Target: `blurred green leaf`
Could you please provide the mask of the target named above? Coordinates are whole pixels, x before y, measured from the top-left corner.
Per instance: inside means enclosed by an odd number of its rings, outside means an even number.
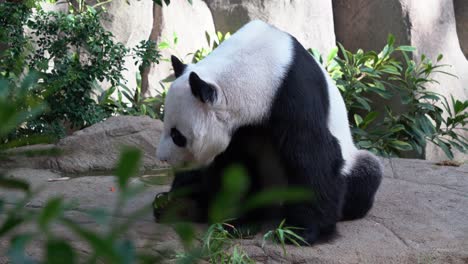
[[[61,214],[63,210],[62,199],[60,198],[50,198],[52,199],[48,200],[45,206],[41,212],[38,219],[38,222],[41,228],[44,229],[49,225],[50,221],[51,221],[55,219]]]
[[[116,251],[119,256],[120,263],[125,264],[131,264],[136,263],[136,250],[135,246],[133,242],[127,239],[123,240],[119,240],[116,245]]]
[[[67,241],[63,240],[48,240],[46,246],[46,255],[45,259],[46,259],[48,264],[58,264],[67,263],[71,264],[76,263],[76,257],[75,252]]]
[[[258,208],[265,206],[272,205],[280,203],[284,203],[284,204],[297,202],[312,201],[314,198],[313,192],[307,188],[291,187],[281,188],[278,187],[265,190],[255,194],[246,201],[242,207],[243,210],[247,211],[251,209]]]
[[[175,231],[176,231],[185,247],[189,247],[193,242],[196,237],[195,229],[194,228],[191,224],[181,222],[183,223],[176,223],[174,226]]]
[[[2,223],[2,225],[0,225],[0,237],[4,236],[6,233],[12,230],[20,225],[24,223],[25,219],[21,216],[11,213],[7,215],[5,220]]]
[[[8,250],[7,254],[12,264],[32,264],[36,263],[26,252],[26,245],[32,240],[33,236],[32,234],[22,234],[16,236],[12,238],[10,247]]]
[[[416,50],[416,48],[412,46],[406,46],[402,45],[404,46],[399,46],[396,50],[411,52],[417,51]]]
[[[118,179],[119,187],[124,191],[127,187],[128,181],[130,177],[135,176],[138,172],[140,164],[141,158],[141,152],[139,149],[131,148],[127,148],[122,151],[115,173]]]
[[[216,198],[211,206],[210,211],[210,217],[211,221],[215,223],[222,222],[227,219],[235,217],[238,212],[240,208],[239,203],[242,198],[247,191],[250,183],[248,178],[247,171],[243,167],[238,165],[234,165],[225,170],[221,189]]]
[[[0,174],[0,187],[2,188],[20,190],[25,192],[29,192],[30,188],[28,183],[26,181],[9,177],[4,176]]]

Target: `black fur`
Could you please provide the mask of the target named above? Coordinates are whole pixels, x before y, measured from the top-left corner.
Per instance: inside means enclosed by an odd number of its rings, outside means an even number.
[[[313,201],[289,205],[286,209],[286,220],[289,225],[305,228],[301,233],[308,243],[313,243],[319,239],[333,235],[336,223],[341,217],[341,209],[343,204],[346,187],[345,182],[340,172],[344,163],[338,141],[330,132],[328,128],[328,115],[329,105],[327,85],[326,80],[319,66],[307,51],[294,38],[294,62],[276,96],[269,122],[274,142],[284,164],[287,175],[289,186],[309,186],[316,196]]]
[[[335,232],[337,221],[344,219],[352,219],[364,216],[372,205],[374,195],[380,183],[380,169],[366,169],[365,163],[375,162],[372,158],[360,160],[349,176],[345,177],[341,173],[344,162],[338,141],[330,132],[327,124],[329,109],[328,93],[326,79],[317,63],[294,37],[294,55],[293,62],[281,86],[277,91],[269,116],[261,124],[242,127],[233,133],[232,139],[226,151],[216,157],[209,166],[198,170],[176,174],[171,193],[189,186],[193,191],[187,196],[197,203],[196,209],[201,212],[196,221],[206,221],[211,202],[220,188],[222,175],[225,169],[232,164],[241,164],[247,169],[251,182],[249,196],[265,188],[261,180],[270,176],[262,174],[259,160],[264,149],[272,149],[281,166],[284,170],[287,185],[291,187],[307,187],[315,194],[311,200],[284,206],[278,212],[280,217],[286,217],[287,225],[303,228],[300,233],[309,244],[332,237]],[[267,220],[271,217],[266,208],[260,208],[238,217],[239,223]]]
[[[172,66],[174,70],[174,74],[176,78],[177,78],[182,75],[185,70],[187,66],[188,65],[183,64],[177,57],[172,55],[171,58],[171,60]]]
[[[205,104],[207,102],[212,103],[216,100],[217,96],[216,89],[212,85],[207,83],[200,78],[195,72],[191,72],[189,78],[189,83],[191,87],[192,94]]]
[[[344,175],[347,183],[347,190],[345,198],[345,203],[342,212],[342,220],[352,220],[364,217],[371,208],[373,204],[375,194],[382,180],[381,170],[382,170],[378,160],[374,157],[364,152],[361,156],[360,154],[349,175]]]

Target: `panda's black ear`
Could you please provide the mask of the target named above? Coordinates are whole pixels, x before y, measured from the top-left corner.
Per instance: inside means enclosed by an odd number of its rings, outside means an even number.
[[[172,66],[174,70],[174,74],[176,78],[177,78],[182,75],[187,66],[187,65],[181,62],[176,56],[172,55],[171,58]]]
[[[216,100],[217,96],[216,88],[214,87],[210,84],[202,80],[195,72],[191,72],[189,78],[189,83],[191,87],[192,94],[197,98],[204,103],[208,102],[212,103]]]

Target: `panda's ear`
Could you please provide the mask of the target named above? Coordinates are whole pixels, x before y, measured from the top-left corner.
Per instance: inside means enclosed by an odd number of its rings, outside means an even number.
[[[187,65],[181,62],[176,56],[172,55],[171,58],[172,66],[174,70],[174,74],[176,78],[177,78],[182,75],[187,66]]]
[[[216,88],[212,85],[202,80],[195,72],[191,72],[189,78],[189,83],[191,87],[192,94],[197,98],[204,103],[208,102],[212,103],[216,100],[217,96]]]

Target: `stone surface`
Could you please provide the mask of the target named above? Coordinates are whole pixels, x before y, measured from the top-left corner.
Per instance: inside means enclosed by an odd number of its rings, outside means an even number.
[[[243,240],[238,243],[259,263],[411,263],[468,263],[468,194],[468,163],[458,167],[438,166],[429,161],[417,160],[394,159],[385,161],[385,178],[377,195],[375,204],[369,215],[363,219],[338,223],[340,236],[331,242],[304,248],[286,246],[287,254],[283,255],[282,247],[268,242],[262,249],[261,234],[251,240]],[[70,201],[75,201],[76,207],[67,212],[71,217],[85,227],[100,228],[85,212],[91,208],[102,207],[109,208],[115,204],[116,192],[109,192],[109,186],[116,186],[112,177],[81,177],[62,182],[46,182],[50,178],[55,178],[61,176],[48,171],[27,169],[15,169],[6,174],[10,176],[27,179],[36,187],[44,186],[43,194],[30,203],[30,207],[41,207],[48,196],[61,195]],[[139,249],[147,248],[155,252],[166,250],[170,252],[180,251],[181,247],[176,235],[166,226],[153,223],[149,214],[140,219],[129,232],[129,237],[133,238]],[[167,186],[149,186],[130,203],[130,210],[152,201],[154,193],[167,190]],[[60,234],[71,239],[82,254],[90,254],[86,244],[76,238],[66,230],[58,229]],[[41,255],[41,241],[34,241],[27,251],[33,258]],[[17,201],[18,193],[2,193],[10,205]],[[0,244],[0,257],[3,253],[9,243],[4,239]],[[125,220],[125,213],[130,212],[125,209],[122,215],[115,219]],[[0,263],[7,262],[6,258],[0,258]],[[133,183],[138,185],[139,179],[133,179]]]
[[[134,48],[140,41],[147,40],[150,34],[153,22],[152,1],[120,1],[110,1],[105,7],[107,11],[103,14],[102,23],[104,27],[114,35],[116,41],[123,43],[128,48]],[[129,88],[135,91],[136,85],[136,75],[139,71],[134,59],[130,56],[126,56],[124,66],[127,70],[122,72],[123,78]]]
[[[72,173],[81,173],[89,171],[108,171],[113,169],[118,159],[123,147],[137,147],[143,151],[143,169],[149,170],[166,166],[156,159],[156,147],[159,142],[159,138],[163,128],[162,122],[146,116],[116,116],[108,119],[100,123],[76,132],[72,135],[61,140],[55,145],[43,145],[20,148],[13,150],[11,154],[20,153],[24,155],[11,155],[8,159],[1,161],[0,168],[9,168],[19,166],[33,168],[40,168],[51,169],[63,172]],[[58,150],[60,155],[30,157],[24,153],[41,150],[50,150],[53,149]]]
[[[464,0],[454,0],[454,7],[456,19],[457,27],[457,31],[461,47],[464,53],[466,58],[468,58],[468,1]]]
[[[212,12],[217,31],[234,33],[235,31],[248,22],[255,19],[260,19],[290,33],[298,39],[305,48],[316,48],[323,54],[327,54],[330,49],[335,46],[335,37],[333,23],[333,17],[332,4],[331,0],[311,1],[289,1],[241,0],[205,0],[210,8]]]
[[[351,2],[346,0],[333,0],[333,8],[337,41],[341,42],[344,46],[353,51],[359,48],[366,50],[381,50],[385,44],[388,34],[393,33],[400,44],[408,44],[417,47],[415,55],[417,60],[423,53],[434,62],[439,54],[445,55],[441,63],[453,65],[443,69],[459,77],[457,78],[442,74],[436,74],[431,76],[441,84],[434,83],[428,86],[430,90],[440,93],[448,97],[452,95],[459,100],[468,100],[468,62],[462,53],[457,35],[453,0],[432,0],[424,1],[424,5],[418,0],[395,0],[383,1],[361,0]],[[430,144],[426,149],[426,159],[433,160],[447,159],[441,150]],[[467,160],[466,154],[458,153],[455,159],[462,160]],[[401,105],[393,103],[393,108],[401,109]]]
[[[194,53],[198,48],[209,47],[204,33],[207,32],[213,36],[215,31],[212,15],[206,4],[200,0],[193,0],[191,5],[186,1],[172,1],[168,7],[164,3],[162,7],[156,6],[154,12],[154,20],[150,37],[158,43],[163,42],[168,42],[172,46],[168,49],[163,49],[161,53],[163,58],[169,59],[171,55],[176,55],[186,63],[191,62],[193,56],[188,54]],[[147,95],[155,95],[163,91],[159,81],[167,79],[172,73],[172,68],[169,61],[161,61],[160,64],[152,65],[147,77],[148,87]],[[173,39],[175,33],[178,38],[178,43],[174,46]]]

